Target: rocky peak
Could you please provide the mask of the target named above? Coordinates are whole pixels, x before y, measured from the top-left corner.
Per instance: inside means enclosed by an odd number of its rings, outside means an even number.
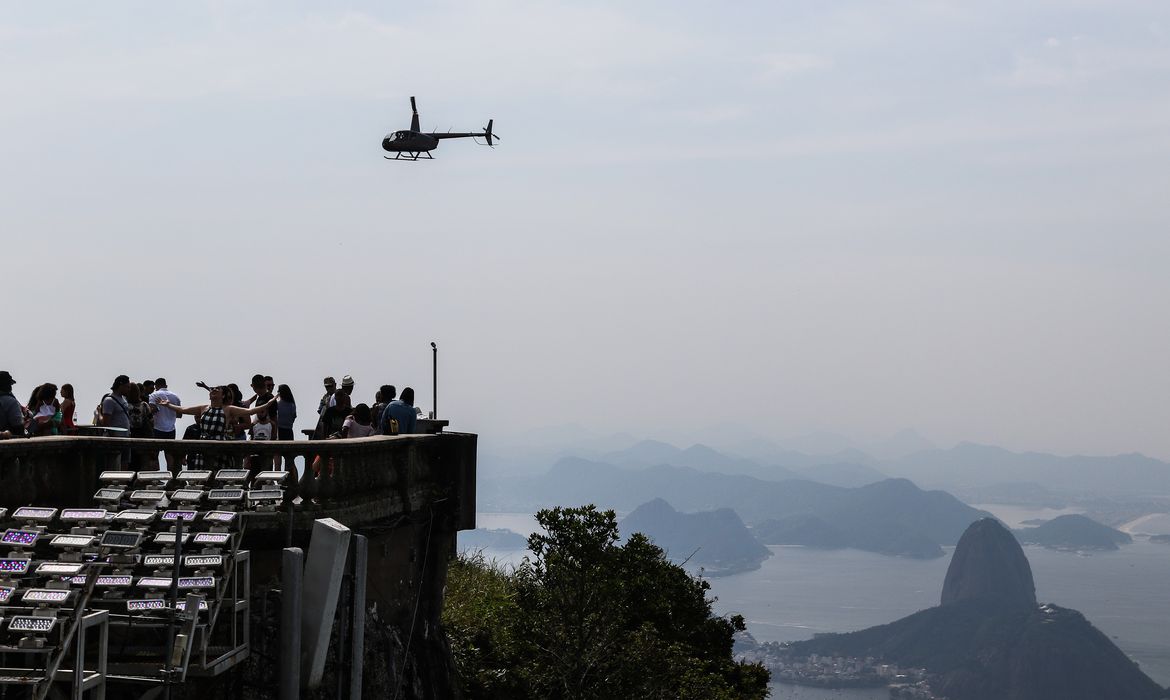
[[[1036,605],[1035,586],[1030,566],[1020,544],[1012,533],[997,520],[985,518],[971,524],[960,538],[946,575],[941,600],[943,606],[970,600],[993,602],[1006,606],[1017,605]]]

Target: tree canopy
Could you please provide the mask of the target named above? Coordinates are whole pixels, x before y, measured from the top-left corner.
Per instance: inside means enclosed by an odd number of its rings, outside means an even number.
[[[577,508],[554,508],[540,511],[536,517],[543,530],[528,538],[529,557],[509,572],[494,567],[479,557],[461,557],[451,564],[443,620],[464,688],[471,698],[548,698],[574,700],[611,698],[743,700],[766,697],[769,674],[762,666],[732,660],[733,634],[745,627],[742,617],[725,618],[712,615],[708,583],[667,560],[662,550],[639,533],[621,545],[614,511],[600,511],[593,505]]]

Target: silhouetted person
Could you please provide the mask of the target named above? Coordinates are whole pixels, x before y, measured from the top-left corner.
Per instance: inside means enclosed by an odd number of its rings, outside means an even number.
[[[8,371],[0,371],[0,439],[7,439],[15,437],[21,437],[25,435],[23,414],[19,400],[12,393],[12,388],[15,381]]]
[[[154,408],[153,425],[153,439],[176,439],[176,423],[177,415],[173,409],[168,406],[160,406],[160,401],[165,400],[172,406],[181,406],[181,399],[169,390],[166,379],[160,377],[155,380],[155,391],[148,396],[148,402]],[[168,469],[178,465],[180,460],[179,453],[164,452],[164,459]]]
[[[400,398],[392,401],[387,406],[383,415],[383,434],[392,435],[389,424],[390,419],[397,421],[399,434],[411,434],[415,432],[417,415],[413,405],[414,399],[414,391],[411,387],[407,387],[402,390]]]
[[[395,399],[397,395],[396,388],[392,385],[382,385],[376,394],[376,402],[371,408],[371,416],[373,425],[378,429],[378,432],[382,432],[382,420],[384,411],[389,402]]]

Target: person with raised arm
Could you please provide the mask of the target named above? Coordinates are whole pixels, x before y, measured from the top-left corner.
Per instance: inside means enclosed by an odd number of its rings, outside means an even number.
[[[160,399],[159,405],[170,409],[181,415],[198,415],[200,440],[228,440],[228,429],[242,419],[247,419],[251,416],[273,408],[276,400],[250,408],[245,408],[224,402],[230,391],[226,386],[209,387],[209,399],[207,404],[187,406],[171,405],[167,399]],[[202,455],[192,455],[190,469],[199,469],[203,467],[204,459]],[[203,381],[197,384],[207,388]]]

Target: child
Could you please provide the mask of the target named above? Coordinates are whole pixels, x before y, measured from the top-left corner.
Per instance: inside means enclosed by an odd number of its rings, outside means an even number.
[[[276,433],[276,426],[268,411],[266,410],[257,413],[256,420],[251,427],[251,440],[273,440]]]
[[[269,410],[262,410],[256,416],[256,421],[250,426],[251,440],[258,441],[269,441],[275,439],[276,433],[276,424]],[[250,468],[251,459],[249,458],[248,463],[244,468]]]

